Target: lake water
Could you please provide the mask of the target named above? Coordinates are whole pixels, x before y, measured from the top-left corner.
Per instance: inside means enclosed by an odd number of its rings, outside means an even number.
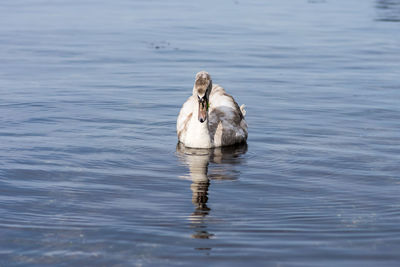
[[[242,266],[246,264],[276,266],[398,266],[400,262],[400,0],[343,1],[320,0],[270,1],[77,1],[18,0],[0,2],[0,266],[169,266]],[[246,104],[249,135],[247,146],[210,150],[187,149],[177,145],[176,120],[181,105],[191,93],[195,74],[204,69],[211,74],[214,82],[223,86],[241,104]]]

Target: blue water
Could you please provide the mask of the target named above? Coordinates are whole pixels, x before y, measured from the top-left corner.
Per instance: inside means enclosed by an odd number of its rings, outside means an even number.
[[[88,1],[48,1],[21,0],[0,2],[0,266],[171,266],[205,266],[399,266],[400,260],[400,0],[362,1],[297,0],[293,1]],[[247,146],[210,150],[186,149],[177,145],[175,123],[181,105],[191,93],[195,74],[204,69],[241,104],[246,104],[249,135]]]

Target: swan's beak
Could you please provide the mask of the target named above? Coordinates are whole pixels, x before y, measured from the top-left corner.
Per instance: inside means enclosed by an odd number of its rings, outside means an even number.
[[[207,111],[208,101],[203,97],[204,98],[199,98],[198,102],[199,102],[198,118],[201,123],[205,122],[207,118]]]

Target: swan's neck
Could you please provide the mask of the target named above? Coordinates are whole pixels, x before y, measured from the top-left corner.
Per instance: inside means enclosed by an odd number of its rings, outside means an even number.
[[[189,147],[202,148],[211,148],[212,146],[211,140],[209,132],[208,122],[208,118],[205,122],[201,123],[198,119],[198,105],[197,101],[194,101],[193,115],[190,120],[188,129],[187,138],[185,145]]]

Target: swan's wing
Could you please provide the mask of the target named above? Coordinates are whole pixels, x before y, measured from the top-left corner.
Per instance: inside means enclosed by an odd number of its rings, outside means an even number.
[[[187,99],[187,100],[183,105],[179,113],[177,120],[177,132],[179,138],[186,127],[186,125],[190,119],[193,113],[193,106],[192,102],[193,102],[192,96]]]
[[[227,145],[245,141],[247,138],[247,124],[244,119],[244,113],[245,115],[244,107],[240,108],[232,96],[226,93],[222,87],[215,85],[210,95],[210,102],[209,125],[210,134],[214,139],[214,143],[222,145]]]
[[[240,107],[239,106],[231,95],[227,94],[225,90],[220,86],[216,84],[215,86],[214,84],[210,95],[210,106],[216,108],[223,106],[229,107],[233,109],[234,111],[233,110],[234,115],[238,115],[237,119],[237,123],[241,123],[240,122],[244,117],[245,113],[244,106]]]
[[[218,118],[224,117],[223,121],[226,121],[235,126],[238,126],[243,119],[245,111],[244,110],[244,104],[242,109],[240,108],[232,96],[226,93],[222,87],[218,85],[214,85],[211,92],[210,97],[210,111],[217,110],[216,118],[213,118],[214,120]]]

